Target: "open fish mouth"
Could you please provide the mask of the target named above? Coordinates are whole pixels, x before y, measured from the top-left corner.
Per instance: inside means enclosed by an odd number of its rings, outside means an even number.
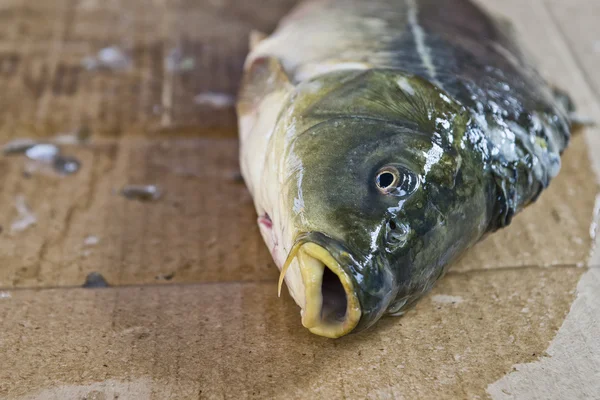
[[[297,259],[303,282],[305,303],[302,312],[302,324],[314,334],[331,338],[338,338],[351,332],[359,323],[361,316],[361,307],[351,278],[327,249],[313,242],[300,242],[293,247],[281,271],[279,286],[280,292],[285,274],[293,260]]]

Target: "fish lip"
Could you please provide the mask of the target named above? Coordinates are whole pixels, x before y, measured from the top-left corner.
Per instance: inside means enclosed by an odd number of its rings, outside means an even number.
[[[312,231],[298,234],[296,237],[295,243],[302,243],[302,244],[311,242],[315,243],[329,251],[333,255],[336,260],[342,264],[342,260],[340,259],[342,254],[349,254],[349,252],[343,244],[327,235],[321,232]],[[352,272],[350,271],[346,271],[347,273]]]
[[[309,232],[298,235],[292,251],[288,257],[298,258],[305,290],[306,302],[302,311],[302,324],[314,334],[330,338],[338,338],[352,332],[360,323],[362,316],[360,297],[357,290],[358,286],[352,269],[348,262],[343,262],[342,259],[353,259],[342,244],[320,232]],[[346,308],[344,319],[338,322],[325,321],[321,314],[323,304],[322,287],[324,272],[326,268],[335,274],[340,281],[346,296]]]

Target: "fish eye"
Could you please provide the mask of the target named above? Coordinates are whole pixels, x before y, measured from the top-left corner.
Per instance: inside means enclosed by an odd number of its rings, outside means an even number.
[[[388,222],[389,227],[391,230],[395,230],[397,227],[397,226],[395,222],[396,221],[390,220]]]
[[[388,165],[380,169],[375,176],[375,181],[378,191],[383,194],[398,197],[405,197],[413,193],[419,186],[419,178],[413,173],[401,166]]]
[[[379,187],[383,188],[387,188],[392,185],[394,181],[396,178],[395,177],[392,173],[388,172],[385,172],[379,175]]]
[[[400,173],[397,168],[390,166],[385,167],[378,172],[376,178],[376,185],[379,191],[385,194],[387,194],[391,191],[396,188],[398,183],[400,179]]]

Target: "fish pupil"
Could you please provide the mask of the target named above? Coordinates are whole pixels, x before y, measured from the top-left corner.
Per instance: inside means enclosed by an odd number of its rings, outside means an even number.
[[[394,180],[394,176],[392,173],[388,172],[384,172],[379,175],[379,186],[384,189],[389,187],[393,184]]]
[[[391,230],[395,230],[397,228],[396,223],[392,220],[391,219],[388,223]]]

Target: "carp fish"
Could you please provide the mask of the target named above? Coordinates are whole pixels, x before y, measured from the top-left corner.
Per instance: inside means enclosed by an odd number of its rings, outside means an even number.
[[[241,172],[257,209],[260,232],[278,267],[289,291],[301,310],[302,325],[315,334],[335,338],[367,329],[385,315],[401,315],[427,293],[460,255],[487,235],[509,225],[516,214],[535,201],[560,170],[561,156],[569,142],[572,124],[568,99],[542,78],[517,42],[511,25],[468,0],[311,0],[302,2],[285,17],[270,36],[253,33],[237,103]]]

